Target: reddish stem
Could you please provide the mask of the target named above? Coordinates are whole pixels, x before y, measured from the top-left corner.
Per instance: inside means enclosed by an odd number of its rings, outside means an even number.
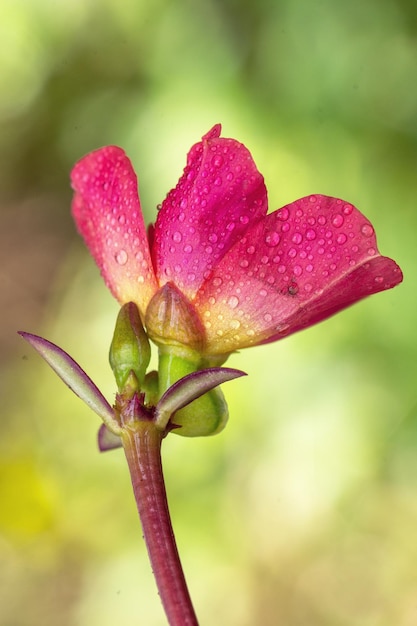
[[[161,445],[163,434],[152,421],[134,421],[123,427],[122,439],[131,477],[135,497],[149,556],[160,595],[170,626],[198,626],[198,622],[194,611],[182,568],[170,518],[163,475],[161,459]]]

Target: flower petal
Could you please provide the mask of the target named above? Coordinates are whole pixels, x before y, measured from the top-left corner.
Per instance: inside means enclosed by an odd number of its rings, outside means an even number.
[[[206,327],[208,347],[208,353],[221,353],[252,345],[273,341],[319,322],[364,297],[395,286],[402,280],[401,270],[390,258],[379,256],[373,227],[355,207],[338,199],[316,195],[301,199],[269,215],[255,226],[235,245],[218,265],[198,293],[194,304]]]
[[[88,154],[76,164],[72,172],[71,179],[75,194],[72,206],[73,215],[79,231],[83,237],[113,295],[122,303],[134,301],[143,314],[149,301],[156,289],[156,284],[137,188],[137,179],[131,164],[122,149],[114,146],[109,146]]]
[[[153,254],[156,271],[160,285],[172,280],[190,299],[194,296],[207,274],[252,224],[264,216],[267,211],[267,194],[262,175],[257,170],[249,152],[243,145],[232,139],[219,138],[221,127],[217,125],[203,137],[202,141],[193,146],[188,156],[186,168],[175,189],[170,192],[163,203],[156,222]]]

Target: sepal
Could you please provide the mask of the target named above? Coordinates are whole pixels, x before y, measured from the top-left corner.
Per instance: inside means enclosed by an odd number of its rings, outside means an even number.
[[[157,427],[163,430],[167,427],[169,421],[176,412],[221,384],[239,377],[246,375],[244,371],[230,368],[211,368],[194,372],[183,377],[176,382],[163,394],[156,407],[154,419]]]

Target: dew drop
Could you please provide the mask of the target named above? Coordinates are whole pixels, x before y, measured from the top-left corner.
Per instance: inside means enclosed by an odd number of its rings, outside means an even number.
[[[215,155],[212,160],[212,164],[216,167],[221,167],[223,164],[224,160],[222,156],[220,155]]]
[[[307,272],[311,273],[313,271],[314,267],[312,264],[308,264],[305,269],[306,269]]]
[[[318,216],[317,220],[320,225],[324,225],[326,222],[326,217],[323,215],[319,215],[321,216]]]
[[[367,250],[369,256],[374,256],[375,254],[375,249],[373,248],[369,248],[368,251]]]
[[[239,320],[235,319],[234,319],[230,321],[230,326],[231,328],[236,330],[240,328],[241,324]]]
[[[182,239],[182,235],[179,231],[175,231],[172,237],[172,238],[175,243],[180,243]]]
[[[374,280],[375,282],[380,284],[381,283],[382,283],[384,279],[383,276],[376,276]]]
[[[240,267],[245,268],[247,268],[249,264],[249,263],[246,259],[242,259],[244,260],[240,261]]]
[[[223,281],[222,280],[220,277],[217,277],[213,279],[213,284],[216,288],[217,287],[221,286]]]
[[[262,289],[259,291],[259,295],[262,297],[266,297],[268,292],[266,291],[268,290]]]
[[[253,246],[249,246],[246,251],[247,251],[248,255],[249,253],[250,255],[255,253],[255,247]]]
[[[293,235],[292,239],[293,243],[298,244],[300,244],[302,241],[302,237],[301,233],[297,232]]]
[[[284,274],[286,270],[286,266],[284,265],[280,265],[278,268],[278,272],[282,274]]]
[[[246,225],[249,221],[249,217],[245,215],[241,215],[243,216],[240,216],[239,220],[242,224]]]
[[[284,207],[277,212],[277,218],[282,221],[284,221],[288,220],[289,214],[289,210],[285,207]]]
[[[228,305],[233,309],[237,307],[239,303],[239,299],[235,296],[231,296],[228,300]]]
[[[343,215],[339,214],[336,214],[332,219],[332,223],[334,227],[338,228],[342,226],[344,222],[344,218]]]
[[[275,231],[272,231],[267,233],[265,238],[265,242],[269,247],[273,247],[277,245],[280,241],[280,237],[279,233]]]
[[[217,235],[215,233],[211,233],[213,234],[210,234],[208,238],[211,243],[216,243],[218,239]]]
[[[190,244],[186,244],[188,245],[185,245],[183,249],[185,253],[189,254],[190,253],[191,253],[193,249],[191,245]]]
[[[272,320],[272,315],[268,313],[265,313],[263,318],[265,322],[270,323]]]
[[[339,245],[343,245],[347,240],[347,236],[343,233],[342,233],[337,236],[336,240]]]
[[[374,234],[374,230],[371,224],[367,223],[361,227],[361,233],[366,237],[370,237]]]
[[[301,266],[297,265],[295,265],[293,269],[293,271],[294,275],[298,277],[299,276],[301,275],[303,270],[302,270]]]
[[[310,283],[306,283],[304,286],[304,289],[307,293],[311,292],[312,289],[312,285]]]
[[[263,264],[268,264],[269,260],[269,257],[265,255],[263,257],[262,255],[261,262]]]
[[[288,252],[288,256],[291,258],[295,258],[297,254],[297,250],[295,248],[291,248]]]
[[[226,229],[230,232],[232,232],[233,231],[235,227],[235,223],[234,222],[230,222],[226,225]]]
[[[350,215],[352,213],[353,209],[352,205],[348,204],[346,204],[343,209],[343,213],[346,215]]]
[[[127,253],[123,248],[116,253],[115,258],[116,262],[120,265],[124,265],[127,263],[128,257]]]
[[[314,240],[316,237],[316,231],[313,229],[308,229],[306,233],[306,238],[310,241]]]
[[[126,222],[126,218],[123,214],[119,216],[118,219],[119,224],[124,225]]]
[[[221,177],[217,177],[214,181],[214,185],[217,186],[221,186],[222,184],[222,179]]]

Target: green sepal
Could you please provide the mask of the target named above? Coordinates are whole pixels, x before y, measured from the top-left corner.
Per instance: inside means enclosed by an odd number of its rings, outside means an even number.
[[[176,412],[172,422],[179,428],[174,428],[172,432],[179,435],[188,437],[207,436],[216,434],[224,428],[228,419],[228,408],[223,394],[220,388],[216,387],[195,400],[188,405]],[[159,362],[159,391],[160,395],[180,379],[201,369],[199,359],[190,351],[189,356],[184,353],[180,356],[167,349],[160,351]]]

